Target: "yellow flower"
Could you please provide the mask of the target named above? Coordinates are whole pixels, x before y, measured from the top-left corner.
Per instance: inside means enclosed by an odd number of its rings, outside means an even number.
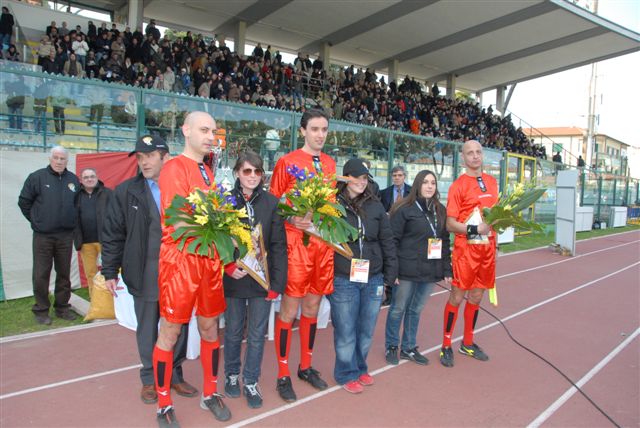
[[[330,205],[326,204],[325,204],[317,210],[318,213],[323,214],[327,216],[334,217],[341,217],[341,213],[336,209]]]
[[[196,204],[200,202],[201,202],[201,200],[200,195],[196,192],[192,192],[194,193],[189,194],[187,198],[188,201],[192,204]]]
[[[230,233],[235,236],[247,247],[248,251],[253,251],[253,243],[250,231],[243,225],[230,225]]]
[[[504,206],[504,210],[507,211],[511,211],[513,207],[511,206],[513,205],[508,204]]]
[[[210,218],[206,215],[195,215],[194,217],[194,221],[199,224],[201,225],[205,225],[208,223],[209,219]]]
[[[241,209],[237,210],[239,219],[240,218],[247,218],[248,216],[246,211],[246,207],[242,207]]]

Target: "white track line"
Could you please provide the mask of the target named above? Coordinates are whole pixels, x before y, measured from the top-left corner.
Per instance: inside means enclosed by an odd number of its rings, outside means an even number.
[[[606,235],[589,238],[578,240],[576,238],[576,244],[589,241],[612,237],[614,236],[623,235],[640,231],[640,230],[632,230],[630,231],[622,232]],[[529,249],[500,254],[499,257],[504,257],[526,253],[540,250],[549,248],[549,245],[543,246]]]
[[[229,426],[235,428],[244,426],[267,418],[321,397],[335,391],[342,389],[338,384],[332,387],[304,398],[293,403],[281,406],[251,418],[246,419]],[[640,265],[639,261],[628,266],[606,275],[588,282],[575,288],[531,306],[502,319],[503,322],[518,317],[539,307],[549,303],[601,281],[622,272],[634,267]],[[397,367],[396,365],[387,365],[370,373],[376,375]],[[477,333],[492,328],[500,324],[496,321],[474,331]],[[441,345],[438,345],[421,352],[424,355],[440,349]],[[456,342],[462,340],[462,335],[456,338],[451,342]],[[404,360],[400,364],[409,362]]]
[[[108,375],[141,367],[139,364],[94,374],[71,379],[11,393],[0,395],[0,400],[26,394],[32,392],[48,389],[63,385],[79,382],[84,380]],[[503,319],[503,322],[519,316],[532,310],[600,281],[640,264],[640,261],[586,283],[582,285],[524,309]],[[295,407],[312,399],[318,398],[333,391],[340,389],[340,386],[335,386],[324,391],[309,396],[290,404],[277,408],[265,413],[266,416],[258,415],[256,418],[262,419],[290,408]],[[374,375],[381,373],[394,367],[393,365],[389,365],[376,370],[370,374]],[[493,327],[500,323],[494,322],[474,331],[478,333]],[[439,345],[421,352],[425,354],[435,351],[440,348]],[[452,341],[455,342],[461,340],[463,336],[459,336]],[[431,295],[448,293],[444,290]],[[520,272],[527,272],[531,270],[528,269]],[[244,426],[235,424],[231,426]],[[401,364],[407,362],[402,360]],[[244,421],[238,422],[243,423]]]
[[[603,359],[579,380],[576,384],[580,388],[590,380],[618,354],[632,342],[640,333],[640,328],[638,328]],[[527,428],[538,428],[575,394],[579,391],[573,385],[560,397],[527,426]]]
[[[109,320],[111,321],[74,326],[60,329],[31,333],[0,338],[0,345],[6,343],[57,334],[114,324],[116,324],[118,320]],[[607,250],[640,242],[640,240],[633,241],[579,255],[543,265],[511,273],[496,276],[496,280],[516,275],[521,273],[525,273],[539,269],[574,260]],[[607,235],[600,237],[591,238],[583,241],[602,238],[630,233],[636,231],[629,231],[611,235]],[[446,293],[449,291],[442,291],[434,292],[429,296],[433,296]],[[530,251],[537,250],[547,247],[541,247]],[[382,306],[383,309],[389,306]],[[514,253],[510,253],[503,256],[509,255]]]
[[[118,373],[121,372],[142,367],[141,364],[134,365],[120,368],[84,376],[58,382],[40,386],[2,395],[0,395],[0,400],[22,395],[43,390],[65,385],[79,382],[95,378]]]
[[[117,324],[118,320],[106,320],[104,321],[92,322],[92,323],[66,327],[52,330],[47,330],[36,332],[17,335],[9,336],[0,339],[0,344],[8,343],[16,341],[29,339],[41,337],[82,330],[110,325]]]

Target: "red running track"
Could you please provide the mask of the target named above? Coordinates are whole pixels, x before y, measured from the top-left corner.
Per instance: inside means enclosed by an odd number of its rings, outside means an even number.
[[[318,392],[294,378],[294,387],[300,400],[286,406],[275,393],[276,366],[272,341],[266,344],[261,383],[264,399],[263,409],[250,410],[243,398],[225,400],[234,415],[230,423],[239,426],[529,426],[607,426],[612,425],[579,394],[571,394],[570,385],[551,368],[513,343],[494,319],[483,313],[478,320],[476,340],[492,358],[482,363],[456,353],[455,368],[447,369],[437,362],[446,292],[436,290],[422,314],[418,343],[432,363],[425,367],[406,362],[390,367],[383,361],[385,308],[381,312],[368,363],[377,383],[359,395],[350,395],[332,382],[333,350],[331,328],[318,331],[313,363],[330,383],[329,390]],[[544,248],[498,258],[499,307],[494,308],[485,301],[483,305],[503,320],[517,339],[557,365],[574,381],[584,380],[583,388],[619,425],[640,426],[640,338],[640,231],[578,242],[576,258],[561,257]],[[154,406],[142,404],[139,398],[138,362],[134,333],[119,326],[111,324],[29,338],[7,338],[0,343],[0,427],[155,427]],[[222,426],[199,407],[198,400],[174,396],[176,411],[182,427]],[[201,384],[200,361],[185,362],[185,378],[195,385]],[[294,336],[291,359],[293,366],[299,359],[298,337]],[[455,332],[462,333],[462,316]]]

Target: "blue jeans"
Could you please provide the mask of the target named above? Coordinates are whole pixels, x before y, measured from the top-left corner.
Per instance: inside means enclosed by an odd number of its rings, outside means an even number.
[[[247,345],[244,360],[243,383],[248,384],[257,382],[261,373],[265,336],[267,331],[269,314],[271,305],[271,301],[266,301],[264,297],[246,298],[233,298],[227,297],[226,300],[224,346],[225,375],[240,375],[241,359],[241,348],[243,337],[245,321],[245,315],[248,319]]]
[[[398,285],[392,286],[392,298],[386,322],[385,343],[385,347],[394,346],[398,346],[400,325],[404,318],[404,325],[401,345],[401,349],[407,351],[416,347],[416,336],[421,313],[434,286],[434,283],[422,282],[417,282],[400,280]]]
[[[360,375],[368,372],[368,367],[366,361],[372,342],[373,334],[384,294],[383,275],[377,274],[370,277],[368,283],[351,282],[348,278],[339,276],[334,277],[334,291],[328,298],[331,304],[331,316],[334,329],[334,344],[336,355],[334,377],[338,384],[343,384],[358,379]]]
[[[0,34],[0,40],[1,46],[0,44],[0,49],[4,50],[8,50],[9,49],[12,35],[11,33],[6,33],[8,34]]]

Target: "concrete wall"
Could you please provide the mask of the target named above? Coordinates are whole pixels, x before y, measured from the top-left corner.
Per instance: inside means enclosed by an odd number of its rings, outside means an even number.
[[[22,214],[17,204],[19,194],[28,175],[32,172],[48,165],[48,153],[36,152],[24,152],[0,150],[0,262],[2,266],[2,281],[6,298],[13,299],[32,295],[32,232],[29,224]],[[80,287],[77,254],[73,251],[71,278],[73,288]],[[69,162],[69,170],[75,171],[75,155],[71,154]],[[56,274],[52,272],[50,286],[52,290]]]

